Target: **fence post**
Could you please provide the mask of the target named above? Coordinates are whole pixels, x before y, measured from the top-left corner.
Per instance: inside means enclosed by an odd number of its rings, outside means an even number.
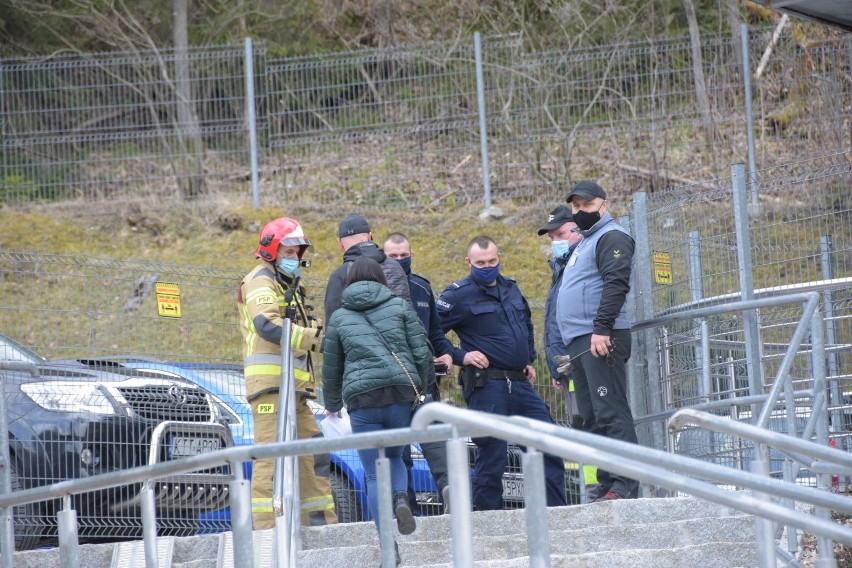
[[[71,505],[71,495],[66,495],[63,499],[63,508],[58,514],[58,536],[59,542],[60,564],[60,568],[77,568],[81,567],[79,555],[79,541],[77,529],[77,519],[76,512]]]
[[[244,463],[231,463],[233,477],[230,483],[230,504],[233,547],[233,559],[235,567],[246,568],[254,568],[254,554],[251,497],[250,482],[244,478]]]
[[[255,101],[254,84],[253,47],[251,37],[245,38],[245,72],[246,94],[246,118],[249,135],[250,165],[252,196],[252,204],[254,208],[259,208],[259,192],[258,169],[257,142]]]
[[[0,495],[11,493],[10,464],[7,409],[6,404],[6,396],[0,396],[0,461]],[[0,565],[4,568],[14,568],[14,525],[13,508],[0,508],[0,546]],[[5,384],[5,377],[0,373],[0,377]]]
[[[752,185],[752,196],[751,203],[753,215],[757,215],[759,210],[757,181],[756,174],[756,156],[753,121],[752,92],[749,47],[749,38],[748,25],[742,22],[741,29],[744,85],[747,125],[748,154],[749,166],[749,180]]]
[[[647,193],[637,191],[633,196],[633,224],[635,244],[634,263],[634,273],[633,277],[637,290],[635,297],[643,320],[652,318],[654,314],[651,256],[649,237],[647,202]],[[644,410],[649,414],[656,414],[663,411],[662,405],[659,364],[656,339],[654,329],[645,329],[643,333],[645,366],[648,394],[648,408]],[[665,424],[660,422],[657,428],[651,423],[651,441],[646,440],[642,445],[650,445],[657,449],[664,449],[666,437],[664,430]],[[627,386],[631,391],[642,388],[642,384],[631,384]],[[631,393],[630,400],[642,400]]]
[[[280,568],[296,566],[296,552],[301,548],[300,535],[299,481],[297,456],[276,457],[273,478],[273,508],[275,515],[274,537],[276,550],[276,566]],[[287,317],[282,331],[281,346],[282,353],[281,366],[282,372],[279,393],[276,442],[287,442],[297,439],[295,400],[295,392],[292,351],[290,345],[292,330],[292,321]]]
[[[747,185],[745,175],[745,169],[743,163],[736,163],[731,166],[731,171],[734,207],[741,299],[745,301],[754,299],[754,287],[747,199]],[[746,354],[749,394],[753,396],[763,394],[763,375],[761,366],[759,321],[757,310],[751,309],[743,311],[745,350]],[[760,413],[761,407],[760,403],[751,404],[752,413],[751,422],[755,421]]]
[[[479,32],[474,32],[475,59],[478,101],[481,156],[486,210],[490,209],[492,204],[491,199],[491,193],[488,150],[487,135],[487,129],[484,88],[483,68],[481,44],[481,36]]]
[[[447,442],[447,459],[450,493],[450,514],[453,558],[454,566],[474,566],[470,482],[467,444],[459,436],[458,430],[454,427],[451,438]]]
[[[159,568],[159,561],[157,551],[156,504],[152,487],[152,481],[150,480],[144,483],[140,493],[143,534],[143,543],[146,568]]]
[[[688,257],[689,281],[691,300],[695,302],[704,299],[705,293],[703,279],[704,270],[702,245],[700,231],[691,231],[688,235]],[[701,381],[699,387],[699,395],[703,403],[709,401],[712,393],[712,385],[710,365],[709,340],[709,334],[706,318],[700,318],[695,322],[699,325],[700,346],[697,359],[701,369]]]
[[[529,448],[522,455],[522,465],[525,481],[525,515],[527,532],[530,568],[550,568],[550,541],[545,487],[543,454],[533,448]]]
[[[833,348],[837,343],[836,324],[834,318],[834,291],[827,287],[823,293],[823,300],[825,316],[825,341],[830,350],[827,356],[827,377],[837,377],[840,373],[839,356]],[[833,243],[830,235],[823,235],[820,239],[820,245],[822,257],[822,280],[831,280],[833,276]],[[840,381],[835,378],[829,381],[830,405],[835,406],[842,404],[842,393]],[[832,421],[836,432],[839,428],[841,417],[840,411],[835,411]]]

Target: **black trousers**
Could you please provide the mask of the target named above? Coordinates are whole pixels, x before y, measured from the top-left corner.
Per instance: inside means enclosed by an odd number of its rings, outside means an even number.
[[[574,339],[568,346],[578,408],[583,420],[583,430],[631,443],[638,443],[633,417],[628,403],[626,363],[631,354],[631,335],[629,330],[613,330],[610,336],[616,347],[608,357],[596,357],[586,351],[590,348],[591,334],[584,335]],[[597,477],[604,490],[612,490],[625,497],[638,497],[638,481],[599,469]]]

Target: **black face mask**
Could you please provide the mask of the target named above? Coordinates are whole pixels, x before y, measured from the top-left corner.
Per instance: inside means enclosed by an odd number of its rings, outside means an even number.
[[[580,229],[584,231],[588,230],[598,222],[601,218],[600,211],[600,206],[599,209],[593,212],[586,212],[581,210],[573,213],[573,217],[574,221]]]

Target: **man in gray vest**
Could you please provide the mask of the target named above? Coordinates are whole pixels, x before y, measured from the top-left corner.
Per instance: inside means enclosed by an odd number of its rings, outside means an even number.
[[[557,299],[557,321],[563,342],[567,345],[579,411],[583,418],[584,430],[627,442],[638,443],[627,395],[626,363],[631,353],[630,325],[626,312],[625,301],[630,288],[634,242],[628,233],[618,225],[608,211],[609,205],[604,190],[593,181],[581,181],[568,193],[567,200],[571,207],[574,220],[584,237],[568,257]],[[598,501],[638,497],[638,484],[636,480],[598,470],[598,481],[601,485]]]

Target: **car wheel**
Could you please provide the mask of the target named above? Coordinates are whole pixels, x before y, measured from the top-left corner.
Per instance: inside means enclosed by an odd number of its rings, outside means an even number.
[[[38,544],[42,535],[40,533],[44,528],[40,523],[39,507],[38,503],[30,503],[30,504],[14,507],[13,512],[14,520],[15,542],[15,551],[21,551],[34,549]],[[20,480],[19,467],[12,459],[9,470],[12,492],[24,489]]]
[[[342,473],[332,471],[330,474],[330,482],[337,516],[340,523],[361,522],[363,518],[361,507],[353,485],[349,481]]]

